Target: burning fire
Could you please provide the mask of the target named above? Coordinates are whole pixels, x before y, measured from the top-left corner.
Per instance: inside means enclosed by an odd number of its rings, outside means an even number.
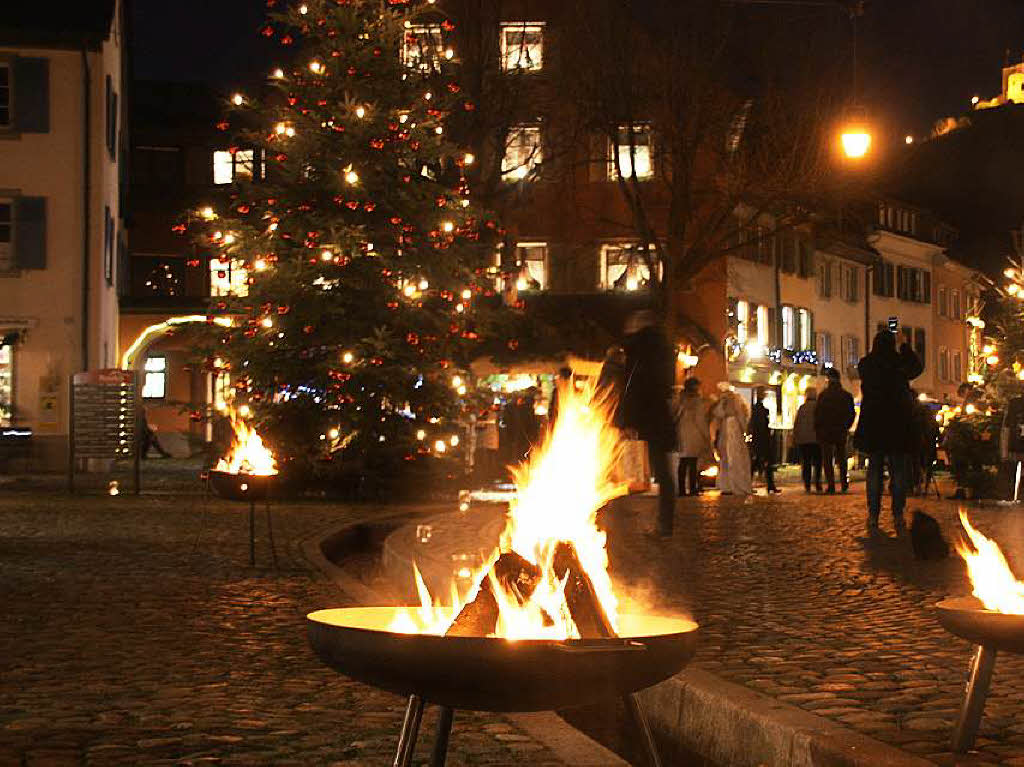
[[[965,560],[974,589],[973,593],[984,605],[986,609],[997,612],[1012,614],[1024,614],[1024,583],[1016,579],[998,545],[981,533],[970,524],[965,513],[961,510],[960,519],[974,549],[959,541],[956,547],[958,552]]]
[[[228,473],[264,476],[278,474],[275,458],[269,449],[265,447],[259,434],[232,411],[230,417],[234,435],[230,451],[227,456],[219,459],[215,470]]]
[[[532,451],[529,461],[511,469],[518,492],[510,504],[508,521],[498,549],[473,578],[474,585],[461,601],[453,582],[451,602],[446,607],[432,599],[416,569],[415,578],[422,605],[400,616],[388,629],[406,633],[446,634],[465,604],[472,602],[482,590],[489,590],[499,608],[493,636],[511,639],[564,639],[580,637],[566,598],[567,571],[557,572],[555,552],[569,542],[612,629],[617,628],[617,601],[607,570],[606,535],[596,527],[596,512],[610,500],[627,492],[627,488],[611,478],[621,452],[620,434],[611,424],[612,401],[589,386],[580,391],[571,386],[560,387],[558,417],[542,445]],[[539,577],[531,579],[529,596],[500,582],[492,568],[500,555],[512,552],[539,570]]]

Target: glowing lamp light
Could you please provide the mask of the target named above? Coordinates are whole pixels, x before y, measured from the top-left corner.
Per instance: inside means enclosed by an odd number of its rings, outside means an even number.
[[[445,221],[442,225],[442,229],[447,233],[453,232],[454,227],[453,222],[449,221]]]
[[[309,63],[309,70],[315,74],[321,74],[324,70],[324,66],[320,61],[314,60]]]
[[[271,76],[275,79],[284,79],[284,72],[282,68],[275,68],[273,71]]]
[[[1007,293],[1012,296],[1017,296],[1020,292],[1020,286],[1015,283],[1011,283],[1007,288]]]
[[[990,355],[994,353],[995,349],[992,344],[985,344],[982,349],[982,353],[985,355]]]
[[[237,410],[238,414],[243,417],[247,417],[251,415],[251,408],[246,404],[242,404]]]
[[[417,440],[422,441],[426,438],[426,434],[425,430],[421,429],[416,432],[416,436]]]
[[[340,432],[338,428],[331,428],[328,432],[328,437],[333,440],[338,438]]]
[[[445,441],[440,439],[434,442],[434,446],[435,450],[439,453],[443,453],[447,450],[447,445]]]
[[[452,384],[453,388],[457,388],[463,384],[463,381],[460,376],[457,375],[452,377]]]
[[[459,437],[456,435],[452,435],[449,441],[450,445],[454,447],[458,446],[460,441]]]
[[[257,259],[253,262],[253,266],[256,271],[262,271],[266,270],[267,266],[267,262],[262,259]]]
[[[450,48],[446,49],[444,54],[446,59],[451,60],[454,56],[454,50]]]
[[[429,287],[429,283],[426,279],[422,279],[419,283],[418,287],[420,291],[426,291]]]
[[[971,103],[972,105],[976,105],[980,102],[980,98],[978,95],[974,95],[971,99]]]
[[[852,126],[844,130],[841,136],[841,142],[844,154],[851,159],[859,159],[864,157],[869,151],[871,144],[871,135],[864,128],[859,126],[855,127]]]
[[[264,317],[261,321],[261,325],[265,328],[269,328],[273,326],[273,320],[269,317]]]
[[[349,364],[353,362],[354,356],[352,352],[345,352],[342,356],[342,360],[345,364]]]
[[[298,8],[300,14],[305,15],[308,13],[308,6],[304,4]]]
[[[232,96],[232,102],[237,106],[241,106],[244,102],[244,98],[241,93],[237,93]]]
[[[1008,268],[1004,270],[1004,276],[1013,279],[1016,275],[1016,270],[1012,268]]]
[[[207,221],[215,220],[216,214],[211,206],[205,206],[199,210],[199,214],[201,218]]]
[[[974,404],[967,404],[964,410],[969,415],[974,414],[977,409]]]
[[[464,164],[468,165],[472,165],[475,160],[475,155],[471,153],[465,153],[463,160]]]
[[[365,108],[362,106],[358,106],[355,110],[356,116],[361,119],[365,116],[366,112]]]
[[[909,145],[914,143],[914,138],[913,136],[909,134],[905,136],[905,142],[908,146]]]
[[[745,349],[748,357],[748,359],[759,359],[764,356],[765,351],[763,345],[753,342],[751,342],[746,345]]]
[[[356,184],[359,180],[359,175],[353,170],[349,170],[345,175],[346,182],[352,185]]]
[[[998,355],[993,355],[986,357],[986,363],[989,365],[994,365],[998,364],[999,360]]]
[[[468,289],[464,289],[461,294],[461,297],[465,300],[469,300],[472,296],[472,292]]]
[[[115,496],[119,495],[119,486],[118,481],[110,481],[108,487],[108,494],[111,496]]]
[[[405,286],[403,292],[406,297],[411,297],[416,293],[416,288],[411,284]]]

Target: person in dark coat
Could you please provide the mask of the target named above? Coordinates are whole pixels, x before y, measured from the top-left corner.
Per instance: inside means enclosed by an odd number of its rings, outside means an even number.
[[[765,394],[763,387],[758,387],[755,391],[755,403],[751,410],[751,416],[748,429],[751,437],[751,448],[753,456],[753,467],[755,471],[759,470],[763,473],[766,484],[766,492],[770,494],[782,492],[776,486],[774,480],[774,448],[770,426],[770,414],[763,402]]]
[[[898,533],[906,530],[903,516],[906,503],[906,473],[907,455],[917,450],[914,438],[913,419],[913,399],[909,382],[922,373],[922,363],[908,343],[904,342],[897,352],[895,334],[886,328],[876,334],[869,354],[860,360],[858,367],[861,381],[862,401],[861,412],[854,438],[855,447],[868,455],[867,489],[868,503],[868,525],[870,532],[877,530],[883,490],[884,466],[888,463],[891,480],[893,518]]]
[[[673,533],[676,489],[667,454],[674,450],[676,438],[674,422],[670,410],[670,401],[674,376],[674,359],[671,348],[663,331],[656,326],[653,312],[642,310],[632,315],[627,323],[623,345],[626,357],[625,376],[620,412],[623,427],[636,430],[638,438],[646,442],[652,471],[659,486],[659,509],[657,535],[666,538]]]
[[[823,464],[827,486],[826,492],[833,495],[836,491],[835,478],[835,466],[839,468],[841,491],[846,494],[849,487],[847,457],[847,445],[850,429],[854,422],[856,414],[852,395],[841,386],[839,370],[829,367],[825,372],[828,381],[826,387],[819,396],[815,414],[815,432],[822,451]]]

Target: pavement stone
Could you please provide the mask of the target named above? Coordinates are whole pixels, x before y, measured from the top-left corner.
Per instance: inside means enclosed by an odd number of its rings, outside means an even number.
[[[300,551],[302,541],[380,513],[376,508],[307,503],[275,504],[273,519],[280,567],[272,568],[262,514],[258,517],[257,567],[248,566],[247,508],[240,504],[172,493],[156,496],[72,497],[53,492],[7,492],[0,496],[0,587],[3,603],[0,642],[0,765],[96,766],[109,765],[381,765],[390,763],[404,711],[404,700],[344,678],[323,666],[307,646],[304,616],[311,610],[351,603],[330,581],[314,573]],[[455,721],[449,765],[564,764],[536,738],[500,715],[460,712]],[[431,706],[425,714],[417,764],[427,760],[436,712]]]
[[[790,486],[779,496],[727,497],[711,492],[678,501],[674,537],[662,542],[642,534],[655,526],[656,499],[648,495],[618,499],[599,513],[599,525],[607,531],[611,575],[619,592],[627,594],[621,608],[690,615],[701,624],[701,636],[693,666],[837,722],[853,730],[941,764],[1024,763],[1024,657],[1000,653],[975,753],[957,758],[949,752],[949,741],[962,699],[972,647],[947,633],[937,622],[933,605],[943,598],[971,593],[963,560],[954,553],[942,562],[924,562],[914,559],[908,539],[895,538],[891,519],[883,511],[883,535],[868,537],[863,484],[857,482],[848,495],[810,495]],[[975,525],[1001,545],[1017,575],[1024,576],[1024,507],[970,504],[965,507]],[[454,552],[462,540],[466,552],[478,552],[482,546],[472,510],[446,515],[444,545]],[[937,518],[951,544],[959,535],[958,504],[933,498],[910,498],[909,511],[920,509]],[[408,581],[409,557],[432,544],[428,541],[389,552],[388,575],[396,582]],[[423,574],[442,581],[445,572]]]

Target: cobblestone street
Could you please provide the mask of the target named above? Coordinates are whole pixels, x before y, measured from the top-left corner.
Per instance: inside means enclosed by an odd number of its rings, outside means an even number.
[[[778,497],[757,496],[745,502],[711,493],[698,499],[680,499],[674,538],[666,543],[646,538],[641,531],[654,525],[655,499],[638,497],[621,501],[605,512],[613,577],[634,589],[640,598],[668,610],[687,610],[700,622],[702,631],[696,666],[943,764],[954,763],[947,744],[962,698],[971,650],[969,644],[946,633],[936,621],[932,605],[943,597],[970,593],[965,567],[957,553],[941,563],[915,561],[908,541],[893,539],[891,517],[883,506],[883,529],[889,534],[873,542],[866,541],[863,484],[856,484],[849,496],[809,496],[790,486]],[[1000,654],[977,744],[978,752],[959,763],[1024,765],[1024,658]],[[1018,576],[1024,572],[1024,510],[1008,507],[971,507],[967,509],[974,524],[1001,544]],[[910,499],[909,509],[922,509],[938,518],[950,543],[957,536],[956,505],[933,500]]]
[[[0,497],[0,574],[4,614],[0,635],[0,765],[216,764],[379,765],[390,763],[405,701],[340,677],[321,665],[306,644],[304,615],[312,609],[345,604],[335,585],[313,574],[300,554],[299,541],[375,514],[374,508],[319,505],[279,505],[274,516],[281,569],[272,569],[262,518],[258,519],[257,568],[248,567],[247,517],[243,505],[213,500],[204,515],[202,498],[173,496],[69,498],[58,494],[6,494]],[[465,765],[560,764],[545,747],[499,716],[459,712],[448,763]],[[428,707],[419,752],[430,748],[434,710]]]

